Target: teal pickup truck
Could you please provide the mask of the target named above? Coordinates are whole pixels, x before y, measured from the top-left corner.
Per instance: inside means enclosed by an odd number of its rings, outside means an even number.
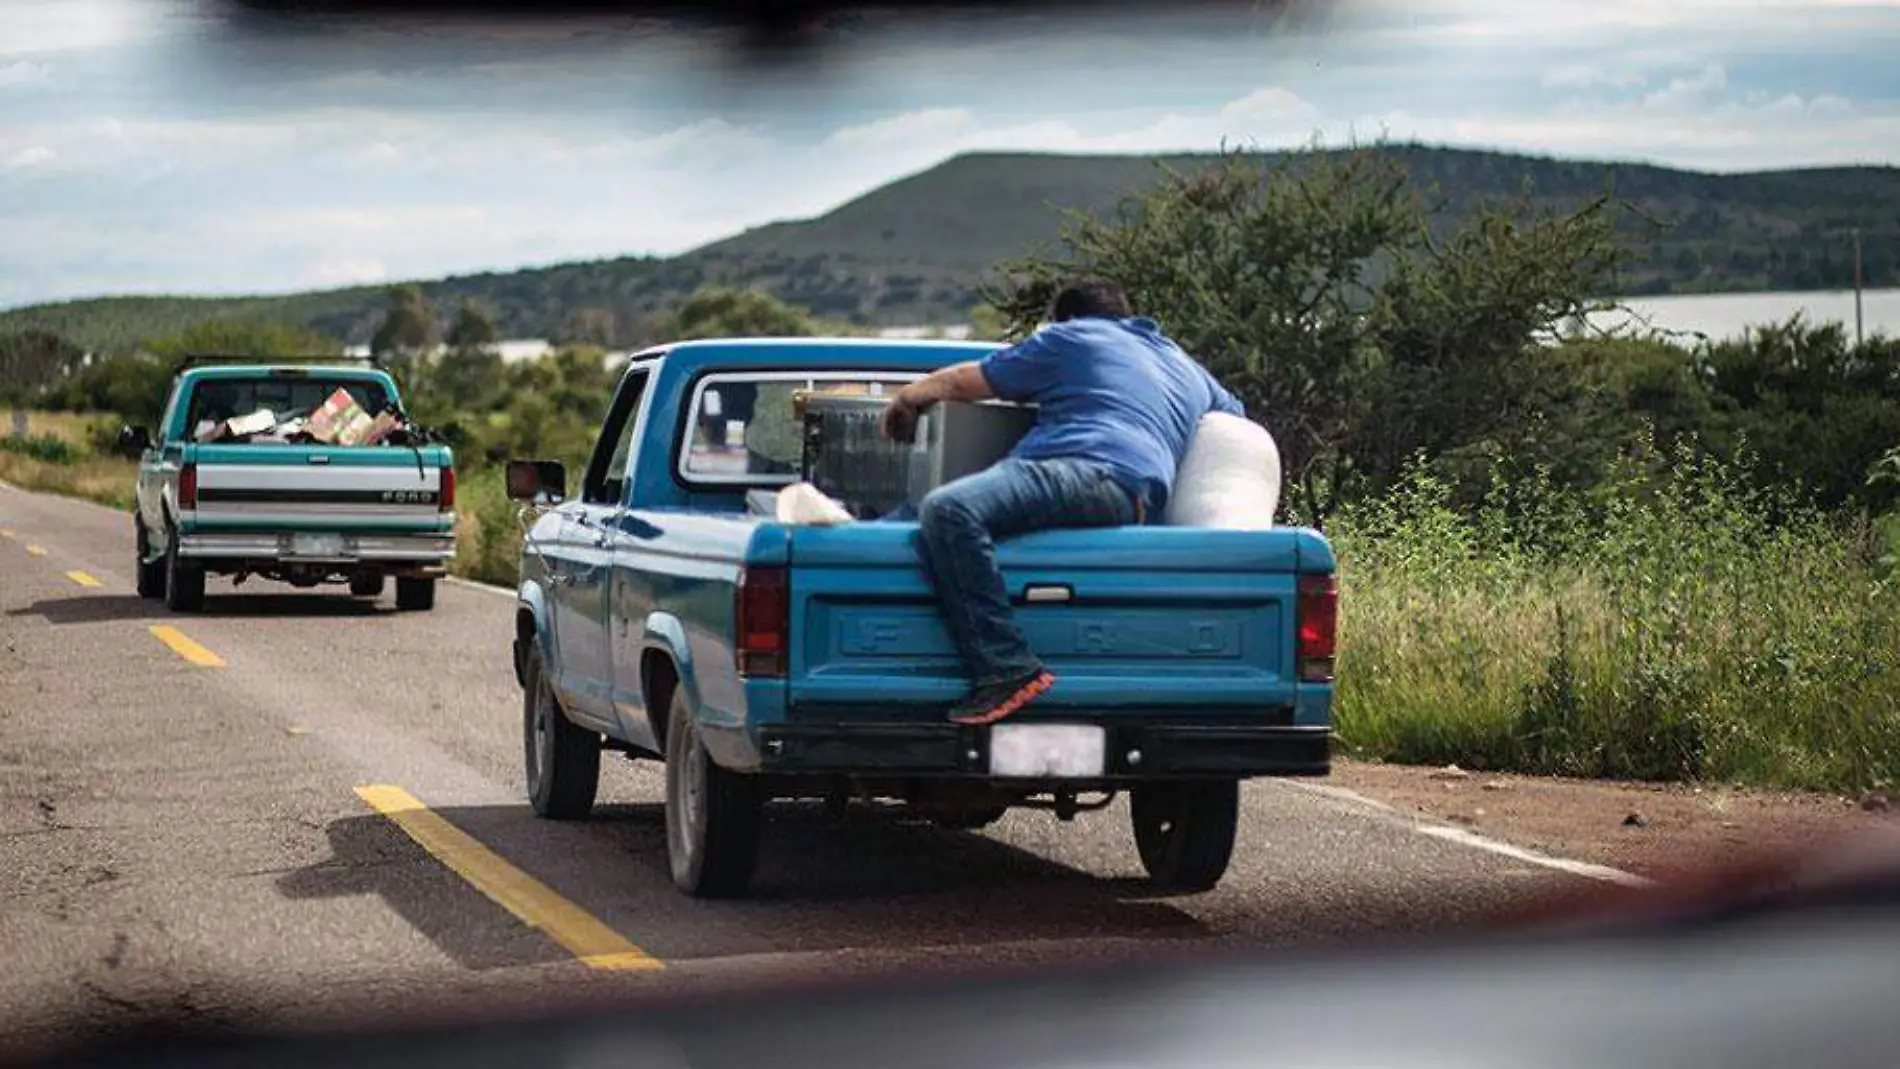
[[[120,434],[121,449],[140,460],[134,516],[138,592],[144,597],[163,598],[172,611],[191,612],[203,609],[209,574],[254,575],[305,588],[344,582],[357,597],[377,597],[393,576],[399,610],[424,611],[433,608],[436,584],[455,552],[455,473],[449,448],[412,439],[406,430],[381,444],[329,445],[310,438],[308,423],[332,398],[348,398],[359,421],[381,416],[405,427],[397,384],[385,371],[370,367],[245,364],[187,367],[176,378],[155,435],[145,427],[126,427]],[[255,434],[246,419],[261,421]]]
[[[980,828],[1018,805],[1052,809],[1064,821],[1128,792],[1136,847],[1153,882],[1170,889],[1208,889],[1224,875],[1236,839],[1239,782],[1254,776],[1320,776],[1329,772],[1336,591],[1334,554],[1321,534],[1301,527],[1251,531],[1157,526],[1040,532],[1004,543],[998,551],[1025,630],[1060,682],[1021,715],[989,727],[956,726],[943,713],[968,687],[915,553],[916,523],[882,519],[828,527],[783,525],[762,505],[799,475],[798,393],[876,393],[995,348],[971,343],[786,339],[693,341],[640,353],[628,364],[573,500],[559,462],[511,461],[507,492],[526,506],[513,661],[523,692],[527,795],[540,816],[573,819],[592,810],[603,749],[664,760],[667,845],[673,882],[694,897],[744,894],[760,847],[762,806],[772,798],[894,798],[944,826]]]

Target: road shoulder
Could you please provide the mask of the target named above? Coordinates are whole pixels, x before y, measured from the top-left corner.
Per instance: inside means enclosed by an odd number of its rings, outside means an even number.
[[[1705,784],[1658,784],[1566,779],[1336,760],[1329,782],[1401,812],[1470,829],[1476,833],[1554,855],[1582,860],[1660,879],[1759,854],[1793,850],[1871,830],[1900,827],[1900,816],[1882,805],[1884,795],[1861,798]]]

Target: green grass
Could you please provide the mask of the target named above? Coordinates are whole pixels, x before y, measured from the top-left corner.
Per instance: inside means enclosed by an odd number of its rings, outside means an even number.
[[[0,439],[0,451],[35,460],[56,464],[70,464],[79,460],[80,452],[76,447],[61,438],[45,435],[18,437],[9,435]]]
[[[1341,520],[1333,534],[1341,559],[1342,611],[1338,717],[1345,746],[1355,755],[1409,763],[1456,763],[1469,768],[1642,779],[1703,779],[1800,788],[1848,789],[1890,785],[1900,774],[1900,593],[1892,575],[1891,538],[1874,525],[1819,515],[1747,490],[1723,467],[1682,456],[1654,482],[1630,475],[1588,502],[1520,486],[1495,494],[1493,506],[1471,516],[1449,508],[1444,487],[1420,473],[1400,492]]]
[[[109,447],[119,425],[116,417],[85,414],[30,412],[25,437],[12,436],[10,422],[0,426],[0,480],[33,491],[55,493],[125,509],[131,509],[137,465],[110,452]]]
[[[472,474],[458,484],[457,503],[458,532],[456,556],[451,566],[452,572],[463,578],[512,588],[518,584],[522,531],[517,518],[518,505],[505,496],[501,468],[492,468]]]
[[[27,490],[60,494],[129,510],[132,506],[137,467],[132,462],[112,457],[83,456],[69,460],[49,460],[0,447],[0,480]]]

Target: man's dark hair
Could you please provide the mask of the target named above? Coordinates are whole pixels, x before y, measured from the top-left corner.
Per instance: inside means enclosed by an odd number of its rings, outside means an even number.
[[[1124,289],[1114,281],[1099,277],[1081,277],[1065,281],[1058,288],[1051,309],[1051,321],[1059,323],[1083,317],[1126,318],[1134,315],[1132,305]]]

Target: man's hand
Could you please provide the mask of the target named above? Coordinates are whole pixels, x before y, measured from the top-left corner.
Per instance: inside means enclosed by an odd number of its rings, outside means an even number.
[[[993,394],[977,363],[972,361],[943,368],[902,388],[888,404],[880,427],[886,436],[898,442],[908,443],[914,440],[919,414],[941,401],[975,401],[991,398]]]
[[[881,429],[885,436],[895,441],[908,444],[914,441],[920,409],[905,399],[901,390],[888,404],[883,415]]]

